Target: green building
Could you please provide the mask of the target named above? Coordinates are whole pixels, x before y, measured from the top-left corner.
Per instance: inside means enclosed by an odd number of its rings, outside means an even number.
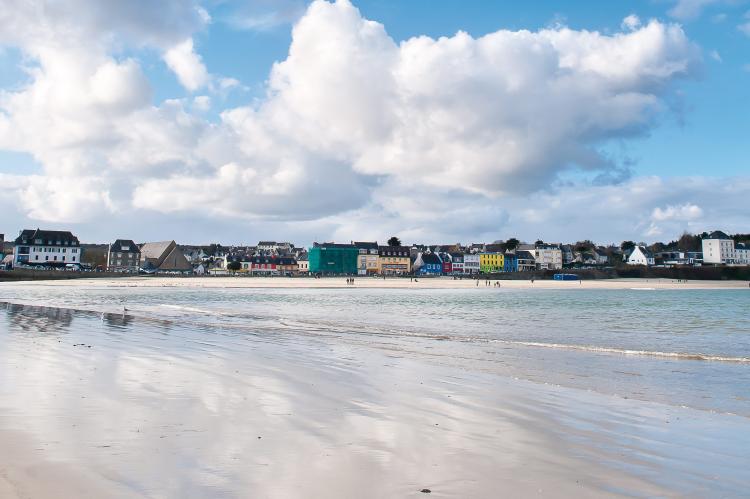
[[[309,266],[309,272],[313,274],[317,273],[322,274],[346,274],[357,275],[357,262],[359,251],[354,245],[348,244],[320,243],[314,243],[308,252]]]

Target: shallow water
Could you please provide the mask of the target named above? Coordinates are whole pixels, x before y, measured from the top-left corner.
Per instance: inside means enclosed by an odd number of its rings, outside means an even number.
[[[304,335],[317,335],[430,358],[434,362],[643,400],[712,411],[750,415],[750,292],[743,290],[494,290],[278,289],[65,288],[20,285],[0,287],[0,299],[78,309],[119,312],[126,306],[129,314],[238,331],[262,331],[270,335],[283,331]]]
[[[122,288],[31,286],[0,285],[0,371],[0,428],[30,433],[41,457],[91,468],[128,496],[173,497],[371,497],[408,496],[428,485],[436,496],[495,497],[502,491],[509,495],[639,495],[742,496],[750,484],[750,317],[750,293],[740,290],[623,291],[547,290],[390,290],[367,289],[295,290]]]

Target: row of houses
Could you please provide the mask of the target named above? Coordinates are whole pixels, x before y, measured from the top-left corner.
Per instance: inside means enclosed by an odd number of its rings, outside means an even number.
[[[292,275],[296,274],[382,276],[415,275],[449,275],[456,276],[542,270],[555,270],[573,266],[604,266],[621,262],[631,265],[750,265],[750,246],[736,242],[720,230],[705,236],[702,241],[702,252],[668,251],[653,253],[641,244],[623,251],[616,247],[574,247],[570,245],[537,242],[533,244],[503,243],[460,245],[380,245],[376,242],[314,243],[310,248],[302,248],[288,242],[262,241],[253,246],[180,246],[174,241],[151,242],[139,244],[127,239],[118,239],[107,247],[106,264],[100,265],[113,272],[127,272],[196,274],[233,272],[255,275]],[[26,229],[14,241],[13,254],[5,258],[4,263],[16,266],[35,266],[65,268],[83,265],[83,248],[78,238],[70,232]]]

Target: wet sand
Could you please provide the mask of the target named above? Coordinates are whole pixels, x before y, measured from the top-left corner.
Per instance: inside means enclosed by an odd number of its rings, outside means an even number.
[[[109,316],[106,335],[92,313],[63,339],[49,334],[11,339],[2,350],[0,371],[3,418],[0,436],[0,496],[13,498],[110,497],[263,497],[275,498],[424,497],[421,489],[431,489],[431,497],[502,497],[707,496],[715,492],[728,495],[743,484],[717,482],[716,475],[740,476],[748,461],[742,450],[749,440],[742,430],[746,418],[640,402],[436,365],[368,349],[289,337],[268,341],[262,338],[216,337],[174,327],[125,327]],[[175,350],[164,343],[164,333],[187,347]]]
[[[226,276],[217,277],[136,277],[112,279],[85,279],[50,281],[27,281],[19,284],[34,286],[82,286],[98,288],[103,287],[179,287],[202,288],[375,288],[412,289],[463,289],[492,287],[497,281],[503,289],[634,289],[750,289],[749,283],[745,281],[694,281],[680,282],[670,279],[613,279],[570,281],[537,280],[533,282],[526,280],[509,280],[491,281],[488,287],[483,279],[453,279],[449,277],[435,277],[417,278],[415,282],[408,278],[355,277],[353,286],[346,283],[346,277],[306,278]],[[0,285],[11,285],[14,283],[0,283]]]

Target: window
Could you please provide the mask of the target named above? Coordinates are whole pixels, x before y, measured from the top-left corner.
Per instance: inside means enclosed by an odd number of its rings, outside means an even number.
[[[71,261],[74,262],[76,261],[76,257],[74,256],[73,256]]]
[[[35,255],[35,260],[39,260],[39,255]]]

